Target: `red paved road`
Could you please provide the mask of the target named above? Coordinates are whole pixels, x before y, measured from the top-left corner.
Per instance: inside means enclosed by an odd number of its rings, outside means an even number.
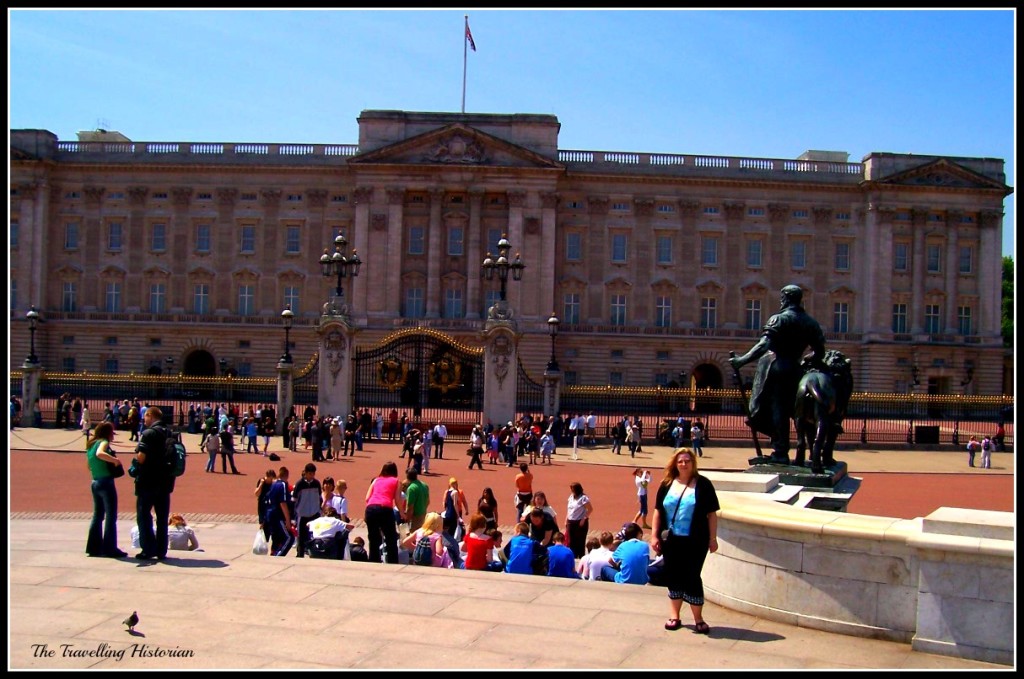
[[[1015,510],[1013,474],[989,475],[895,473],[857,473],[864,481],[849,506],[849,512],[901,518],[925,516],[941,506],[1007,511]],[[84,453],[14,450],[10,456],[10,511],[15,512],[91,511],[92,504]],[[266,467],[284,464],[291,470],[293,482],[310,457],[308,452],[286,453],[281,463],[271,463],[261,456],[235,454],[241,476],[204,473],[206,455],[190,455],[187,474],[178,480],[171,507],[186,514],[255,514],[254,485]],[[531,466],[535,476],[534,489],[544,491],[563,522],[570,483],[579,480],[595,506],[590,528],[600,530],[618,529],[623,522],[631,520],[637,509],[630,467],[572,463],[560,454],[552,466]],[[450,457],[432,461],[431,468],[436,474],[424,478],[431,490],[431,510],[437,509],[449,475],[456,475],[472,507],[485,486],[491,486],[499,501],[499,521],[504,524],[512,523],[514,476],[519,470],[485,463],[484,471],[467,471],[467,457]],[[351,517],[362,518],[366,488],[386,460],[395,459],[403,469],[406,461],[397,459],[398,445],[372,444],[355,456],[334,463],[318,463],[318,479],[328,475],[348,480]],[[132,481],[127,476],[117,481],[120,511],[131,511],[134,505]],[[661,475],[658,469],[654,470],[655,480]],[[462,450],[454,445],[452,453]]]

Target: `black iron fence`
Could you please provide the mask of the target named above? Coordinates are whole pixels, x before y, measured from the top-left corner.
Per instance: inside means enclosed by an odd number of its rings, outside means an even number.
[[[1015,403],[1012,396],[987,396],[853,393],[839,443],[871,445],[900,444],[924,445],[939,444],[965,445],[970,435],[994,435],[997,423],[1004,423],[1006,444],[1013,443]],[[562,414],[593,413],[598,417],[598,431],[608,437],[614,424],[626,416],[640,417],[645,441],[670,432],[680,416],[688,425],[700,417],[709,441],[750,441],[751,433],[745,422],[745,408],[738,389],[712,389],[565,385],[560,392]],[[105,402],[138,398],[173,413],[175,423],[182,421],[190,403],[225,403],[242,413],[258,404],[276,404],[276,382],[275,378],[202,377],[168,375],[64,373],[43,371],[40,382],[40,407],[47,427],[55,420],[56,398],[65,393],[88,401],[92,421],[101,419]],[[383,412],[386,421],[391,408],[407,413],[416,423],[442,422],[459,433],[473,423],[482,421],[482,370],[475,365],[471,391],[479,396],[449,403],[426,397],[405,403],[396,389],[391,402],[383,396],[387,390],[355,395],[354,404]],[[306,405],[316,406],[316,362],[314,358],[296,377],[295,402],[299,415]],[[517,370],[517,391],[528,398],[518,406],[519,413],[541,414],[543,388],[523,371]],[[10,394],[21,396],[22,371],[10,372]]]

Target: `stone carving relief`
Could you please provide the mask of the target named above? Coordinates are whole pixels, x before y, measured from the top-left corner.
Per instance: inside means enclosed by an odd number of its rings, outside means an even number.
[[[678,203],[679,210],[683,217],[688,218],[692,218],[696,216],[700,208],[700,202],[695,200],[681,199]]]
[[[371,217],[371,226],[372,230],[381,231],[387,228],[387,215],[382,213],[374,213]]]
[[[525,233],[533,235],[540,232],[540,222],[539,218],[535,217],[526,217],[524,220]]]
[[[322,189],[308,189],[305,193],[310,206],[316,208],[323,208],[327,203],[327,191]]]
[[[265,189],[260,192],[261,198],[262,196],[264,206],[269,207],[275,207],[279,205],[282,193],[281,189]]]
[[[491,361],[494,365],[494,373],[499,385],[499,389],[502,389],[504,380],[508,374],[510,368],[512,351],[511,339],[506,334],[498,334],[493,340],[491,344]]]
[[[345,337],[339,330],[331,330],[324,338],[324,354],[329,371],[332,377],[332,385],[336,386],[338,377],[344,364],[345,356]]]
[[[744,202],[738,202],[730,201],[723,203],[724,212],[725,212],[726,219],[730,220],[741,219],[745,214],[746,210],[746,206]]]
[[[193,187],[173,187],[171,191],[173,203],[177,206],[188,206],[190,202],[193,191]]]
[[[587,198],[589,213],[595,215],[607,214],[609,203],[609,199],[605,197],[592,196]]]
[[[526,193],[522,191],[509,191],[507,194],[508,203],[510,207],[521,208],[526,206]]]
[[[143,205],[148,195],[149,189],[144,186],[130,186],[127,191],[130,204],[135,205]]]
[[[373,187],[361,186],[355,189],[353,193],[353,202],[357,205],[371,200],[373,192]]]
[[[216,190],[218,204],[225,207],[233,206],[237,198],[238,190],[231,187],[221,187]]]
[[[90,186],[86,186],[83,190],[86,202],[91,205],[97,205],[100,201],[105,191],[104,187]]]
[[[485,147],[474,139],[461,133],[456,132],[441,139],[437,144],[424,158],[429,161],[451,164],[480,164],[487,160]]]
[[[634,201],[634,209],[637,216],[649,217],[654,214],[655,202],[653,199],[643,198],[636,198]]]

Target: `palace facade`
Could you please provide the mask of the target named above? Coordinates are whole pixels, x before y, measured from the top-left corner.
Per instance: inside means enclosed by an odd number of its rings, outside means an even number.
[[[81,133],[79,141],[60,141],[47,130],[11,130],[10,211],[11,369],[20,367],[31,341],[25,315],[33,304],[44,319],[35,336],[36,351],[45,369],[70,372],[172,372],[272,376],[284,348],[283,308],[295,313],[291,352],[300,367],[317,352],[316,321],[339,280],[321,274],[320,257],[341,233],[363,261],[358,277],[341,280],[360,346],[372,344],[399,328],[427,326],[474,345],[499,291],[481,275],[481,264],[504,233],[525,265],[522,281],[507,281],[508,298],[521,334],[519,354],[526,372],[539,378],[553,352],[568,384],[732,386],[728,351],[743,352],[755,342],[787,283],[803,286],[805,306],[826,331],[827,344],[853,358],[857,391],[999,394],[1004,388],[1000,309],[1003,200],[1009,193],[1002,159],[875,153],[850,163],[845,153],[809,151],[795,160],[560,149],[558,119],[552,115],[457,114],[366,110],[359,115],[359,144],[135,142],[113,132]],[[553,341],[547,324],[552,312],[561,320]]]

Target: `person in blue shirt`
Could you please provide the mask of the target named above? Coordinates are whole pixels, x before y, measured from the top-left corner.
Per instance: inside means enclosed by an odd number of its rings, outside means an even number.
[[[507,560],[505,572],[521,574],[533,574],[533,558],[535,541],[529,537],[529,526],[521,521],[516,527],[516,534],[509,542],[505,549]]]
[[[630,523],[623,530],[624,541],[616,548],[609,560],[609,564],[601,568],[601,579],[605,581],[627,584],[647,585],[648,581],[648,568],[650,561],[648,544],[640,539],[644,535],[641,527],[635,523]]]
[[[564,535],[560,532],[556,531],[553,536],[552,540],[553,544],[547,548],[548,558],[548,566],[547,575],[555,577],[575,578],[579,577],[575,569],[575,557],[571,549],[564,544]]]

